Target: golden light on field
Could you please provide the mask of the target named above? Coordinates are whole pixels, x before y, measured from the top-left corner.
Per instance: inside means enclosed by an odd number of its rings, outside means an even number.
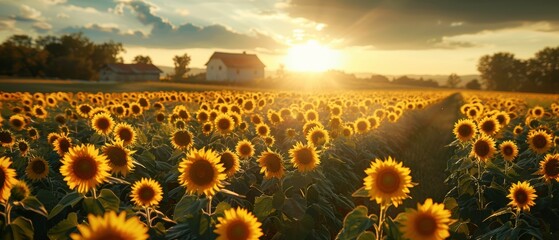
[[[340,53],[313,40],[310,40],[305,43],[293,45],[289,49],[285,59],[285,63],[287,68],[294,71],[307,72],[321,72],[338,67],[339,65]]]

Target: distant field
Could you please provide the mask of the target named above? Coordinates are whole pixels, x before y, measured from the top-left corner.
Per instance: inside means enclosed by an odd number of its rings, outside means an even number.
[[[327,90],[350,89],[412,89],[416,87],[386,83],[381,83],[357,81],[348,81],[344,82],[338,81],[325,81],[309,79],[303,79],[299,81],[282,81],[245,83],[241,85],[236,85],[224,83],[211,83],[213,84],[199,83],[165,82],[94,82],[71,80],[53,80],[31,79],[0,79],[0,91],[9,92],[27,91],[30,92],[55,92],[59,91],[68,92],[76,92],[80,91],[89,92],[121,92],[144,91],[191,91],[214,90],[221,90],[225,89],[232,90],[253,90],[272,89],[295,90]]]

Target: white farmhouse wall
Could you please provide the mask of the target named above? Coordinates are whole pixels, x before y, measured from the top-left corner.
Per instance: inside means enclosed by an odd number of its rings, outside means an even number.
[[[228,69],[228,80],[233,81],[245,81],[264,78],[264,71],[262,67],[261,69],[255,68],[232,68]]]
[[[223,81],[228,80],[228,76],[227,72],[228,72],[227,68],[221,59],[213,59],[207,64],[206,75],[206,80],[211,81]]]

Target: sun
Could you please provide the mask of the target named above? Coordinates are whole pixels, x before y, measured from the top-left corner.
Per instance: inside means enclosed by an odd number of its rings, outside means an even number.
[[[339,53],[336,51],[313,40],[310,40],[305,43],[293,45],[289,49],[285,59],[286,66],[289,70],[303,72],[321,72],[338,67],[339,63]]]

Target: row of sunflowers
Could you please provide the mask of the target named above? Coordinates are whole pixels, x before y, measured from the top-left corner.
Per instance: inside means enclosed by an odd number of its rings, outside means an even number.
[[[393,219],[386,212],[409,197],[409,188],[414,187],[408,168],[383,153],[382,141],[386,136],[375,133],[383,125],[397,124],[402,117],[424,109],[446,97],[449,93],[400,91],[307,93],[283,92],[212,91],[208,92],[54,93],[0,93],[0,196],[2,204],[1,233],[4,239],[214,239],[332,239],[365,239],[386,237],[420,239],[429,236],[441,239],[449,236],[449,225],[454,222],[445,206],[430,199]],[[365,206],[355,207],[356,199],[361,197],[375,201],[380,207],[379,215],[369,213]]]

